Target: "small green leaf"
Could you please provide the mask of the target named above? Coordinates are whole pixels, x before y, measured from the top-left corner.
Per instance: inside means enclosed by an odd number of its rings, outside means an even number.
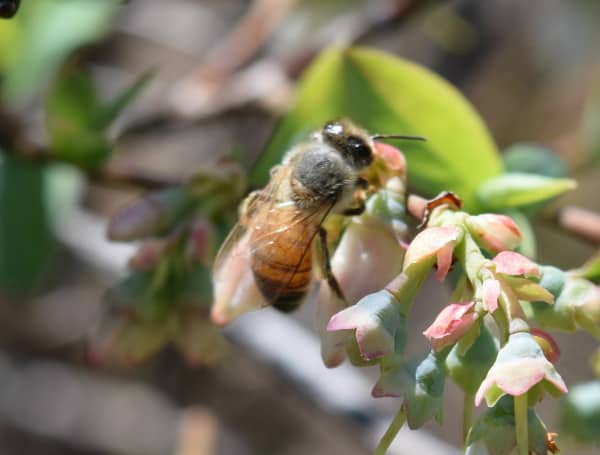
[[[519,173],[507,173],[500,176],[489,179],[482,184],[477,191],[477,197],[480,202],[486,209],[495,211],[521,207],[531,204],[539,202],[547,201],[563,193],[576,187],[576,182],[570,179],[556,179],[533,174]]]
[[[156,74],[154,70],[148,70],[140,75],[129,87],[124,90],[113,100],[101,106],[98,106],[93,114],[91,121],[91,125],[94,129],[101,130],[107,128],[130,103],[139,95],[149,82],[153,79]]]
[[[98,103],[96,91],[90,75],[85,69],[73,62],[64,67],[50,88],[46,103],[46,121],[51,141],[52,152],[63,160],[84,168],[92,169],[104,161],[111,151],[111,147],[105,138],[103,132],[92,127],[91,122],[92,115]]]
[[[454,87],[426,68],[384,53],[363,48],[338,49],[334,48],[323,53],[309,68],[302,77],[293,109],[280,123],[261,158],[256,164],[250,176],[250,184],[256,187],[264,185],[268,178],[270,168],[280,161],[286,150],[327,121],[342,116],[347,116],[374,133],[393,133],[416,134],[427,137],[427,142],[404,142],[400,145],[408,160],[411,186],[422,192],[433,195],[443,190],[451,190],[460,194],[469,210],[476,206],[475,191],[486,179],[498,175],[503,168],[494,143],[481,119],[470,104]]]
[[[577,275],[592,281],[597,284],[600,284],[600,254],[597,254],[586,262],[582,267],[578,269],[573,271]]]
[[[509,147],[503,151],[503,158],[506,172],[513,173],[528,173],[541,175],[556,178],[562,178],[567,177],[567,167],[561,158],[553,151],[538,144],[526,143],[518,143]]]

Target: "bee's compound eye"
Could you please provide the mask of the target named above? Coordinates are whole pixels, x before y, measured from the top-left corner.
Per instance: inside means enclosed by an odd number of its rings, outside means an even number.
[[[370,147],[366,144],[364,140],[358,137],[354,136],[349,136],[347,139],[347,143],[350,150],[353,156],[355,161],[359,164],[366,165],[370,163],[372,159],[372,153]]]

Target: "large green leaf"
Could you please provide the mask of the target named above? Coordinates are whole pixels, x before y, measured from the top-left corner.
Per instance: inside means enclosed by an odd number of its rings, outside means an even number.
[[[551,178],[536,174],[518,173],[507,173],[502,175],[488,180],[481,185],[476,194],[481,206],[489,210],[503,210],[528,206],[532,204],[548,201],[576,187],[576,183],[574,180],[562,178]]]
[[[44,194],[44,168],[36,165],[0,154],[0,292],[23,293],[31,293],[39,283],[47,269],[54,243],[51,232]]]
[[[372,132],[415,134],[427,137],[427,143],[407,142],[400,144],[408,159],[410,184],[416,189],[429,195],[444,190],[456,191],[464,200],[468,210],[476,207],[475,191],[486,179],[502,172],[502,164],[495,145],[480,117],[466,99],[451,85],[435,74],[423,67],[384,53],[363,48],[340,49],[334,48],[323,53],[308,69],[301,80],[294,108],[280,123],[265,151],[253,170],[250,182],[253,186],[261,186],[266,182],[270,168],[279,161],[286,150],[309,132],[331,119],[341,116],[348,116]]]
[[[14,98],[30,95],[62,62],[72,51],[99,38],[108,28],[112,17],[120,3],[116,0],[91,1],[87,0],[36,0],[23,2],[21,10],[13,21],[0,23],[0,67],[5,74],[2,86],[3,95]]]

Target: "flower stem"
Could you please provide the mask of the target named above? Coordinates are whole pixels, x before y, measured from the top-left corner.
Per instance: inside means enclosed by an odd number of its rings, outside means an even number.
[[[516,432],[517,446],[519,455],[528,455],[528,446],[529,448],[528,439],[528,410],[527,393],[514,397],[514,409]]]
[[[385,455],[391,444],[395,438],[397,434],[404,424],[406,419],[406,413],[404,405],[402,405],[392,421],[390,425],[385,433],[381,439],[374,452],[374,455]]]
[[[463,435],[463,446],[466,447],[468,434],[472,425],[473,407],[474,400],[474,396],[472,393],[464,392],[463,411]]]

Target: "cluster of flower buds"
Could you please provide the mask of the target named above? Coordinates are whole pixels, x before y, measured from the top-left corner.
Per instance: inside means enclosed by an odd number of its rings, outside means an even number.
[[[228,220],[222,218],[228,213],[232,214],[243,188],[240,168],[223,164],[218,170],[200,172],[186,184],[151,193],[134,202],[116,214],[109,223],[108,236],[113,241],[140,241],[136,253],[130,258],[129,267],[133,273],[106,293],[106,314],[93,339],[90,357],[92,361],[134,364],[140,363],[169,343],[177,347],[190,364],[206,364],[215,362],[227,352],[227,343],[210,319],[210,308],[213,298],[210,268],[215,248]]]
[[[374,397],[391,396],[402,397],[408,425],[414,429],[434,417],[440,418],[445,378],[449,377],[460,386],[477,406],[484,399],[491,409],[474,427],[468,441],[474,447],[486,446],[484,453],[508,453],[515,445],[515,417],[507,427],[504,414],[513,397],[526,397],[531,406],[541,399],[545,391],[556,397],[568,390],[554,366],[560,352],[551,336],[540,328],[530,327],[530,323],[546,328],[574,330],[578,325],[597,337],[600,325],[600,289],[574,273],[563,272],[553,267],[539,265],[515,251],[523,239],[520,230],[509,216],[496,214],[469,215],[452,204],[442,204],[432,210],[426,227],[410,243],[405,253],[400,273],[385,285],[331,316],[326,328],[337,341],[334,345],[325,337],[326,346],[336,348],[331,357],[338,361],[344,348],[354,363],[360,365],[380,364],[381,377],[373,389]],[[452,278],[456,285],[450,301],[424,332],[431,345],[431,352],[424,357],[407,358],[404,353],[408,313],[419,288],[433,269],[438,280],[444,280],[451,269],[457,269]],[[535,453],[544,453],[555,445],[534,413],[529,423],[531,427],[530,449]],[[502,438],[500,424],[493,433],[482,427],[496,420],[504,423],[504,429],[510,433],[506,451],[493,450],[496,438]],[[408,202],[412,208],[424,205],[418,199]],[[493,324],[498,337],[492,336],[489,329]],[[377,270],[385,268],[379,263]]]

